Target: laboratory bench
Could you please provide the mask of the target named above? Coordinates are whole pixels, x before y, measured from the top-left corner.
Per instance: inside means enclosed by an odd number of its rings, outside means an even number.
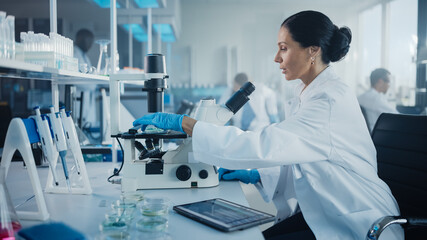
[[[57,194],[44,193],[47,208],[51,218],[47,221],[61,222],[84,234],[89,239],[100,239],[100,233],[99,226],[105,218],[105,214],[111,210],[111,204],[120,198],[121,192],[121,186],[107,182],[107,177],[111,175],[114,164],[105,162],[87,162],[86,166],[93,193],[89,195]],[[166,233],[169,239],[202,239],[206,240],[229,239],[264,239],[259,227],[253,227],[249,229],[227,233],[219,231],[180,215],[170,209],[168,227]],[[144,196],[159,197],[165,197],[170,199],[172,205],[176,205],[214,198],[222,198],[245,206],[249,205],[238,181],[220,182],[220,186],[208,188],[177,189],[143,190]],[[16,209],[23,210],[35,209],[36,205],[34,198],[24,203],[33,193],[27,171],[21,162],[12,162],[10,166],[6,181],[14,206],[23,204]],[[38,172],[42,189],[45,186],[49,169],[38,167]],[[130,229],[131,239],[145,238],[146,233],[140,232],[135,228],[135,218]],[[43,223],[39,221],[20,220],[23,228]]]

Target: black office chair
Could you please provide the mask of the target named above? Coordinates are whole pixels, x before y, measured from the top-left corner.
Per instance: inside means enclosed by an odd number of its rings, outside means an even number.
[[[377,151],[378,171],[379,177],[387,183],[400,206],[401,216],[388,216],[380,219],[373,224],[367,235],[367,239],[378,239],[382,231],[391,224],[401,224],[405,231],[405,238],[410,240],[427,239],[427,116],[406,115],[383,113],[377,121],[372,133],[372,138]]]

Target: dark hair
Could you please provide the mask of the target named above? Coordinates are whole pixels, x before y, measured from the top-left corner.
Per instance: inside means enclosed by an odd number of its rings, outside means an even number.
[[[247,75],[248,74],[243,73],[239,73],[235,76],[234,81],[234,82],[241,86],[243,86],[247,81],[248,83],[249,79]]]
[[[382,68],[378,68],[371,72],[370,78],[371,86],[375,86],[380,78],[387,82],[388,80],[389,82],[388,75],[391,73],[386,69]]]
[[[93,43],[94,37],[93,33],[87,29],[80,29],[76,34],[75,44],[82,49],[83,52],[87,52],[90,48]]]
[[[94,36],[92,32],[90,30],[86,29],[80,29],[76,34],[76,39],[85,38],[94,38]]]
[[[322,13],[314,11],[302,11],[289,17],[282,23],[281,27],[285,27],[290,33],[293,40],[297,42],[303,47],[317,46],[322,49],[322,61],[327,64],[330,62],[336,62],[342,59],[347,53],[349,49],[352,37],[351,30],[347,27],[338,28],[327,16]]]

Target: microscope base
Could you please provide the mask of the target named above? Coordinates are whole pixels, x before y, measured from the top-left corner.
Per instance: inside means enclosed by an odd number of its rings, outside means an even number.
[[[123,176],[121,184],[122,186],[122,191],[134,191],[144,189],[156,189],[179,188],[196,188],[213,187],[219,184],[217,171],[215,167],[202,163],[163,163],[162,161],[158,160],[150,162],[135,160],[128,164],[123,167]]]

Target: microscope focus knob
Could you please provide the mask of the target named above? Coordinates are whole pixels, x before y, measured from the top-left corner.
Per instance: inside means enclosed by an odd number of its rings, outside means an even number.
[[[199,173],[199,177],[202,179],[206,179],[208,176],[208,172],[207,171],[203,169],[203,171],[202,169]]]
[[[179,180],[183,181],[187,181],[191,176],[191,170],[189,166],[185,165],[182,165],[178,167],[176,171],[176,176]]]

